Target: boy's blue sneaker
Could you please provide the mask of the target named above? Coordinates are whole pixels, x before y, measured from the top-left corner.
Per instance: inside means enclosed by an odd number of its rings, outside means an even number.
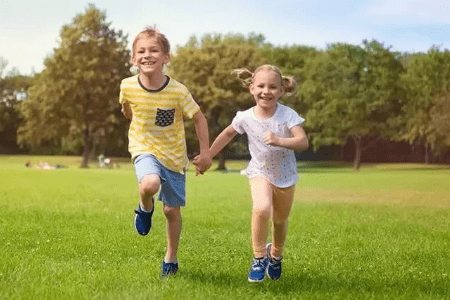
[[[265,278],[266,270],[268,265],[268,261],[267,257],[262,257],[264,258],[253,258],[252,264],[248,277],[248,281],[251,282],[262,282]]]
[[[139,204],[137,211],[136,209],[135,212],[136,214],[134,224],[136,230],[139,234],[144,236],[148,234],[151,228],[152,224],[152,217],[154,210],[154,206],[151,212],[144,212]]]
[[[266,248],[268,257],[268,265],[266,273],[271,280],[276,280],[280,279],[282,270],[282,259],[277,260],[279,259],[272,258],[270,254],[272,243],[266,244]]]
[[[178,269],[178,263],[166,263],[163,259],[162,266],[162,270],[161,279],[164,279],[170,277],[168,276],[174,275],[177,273]]]

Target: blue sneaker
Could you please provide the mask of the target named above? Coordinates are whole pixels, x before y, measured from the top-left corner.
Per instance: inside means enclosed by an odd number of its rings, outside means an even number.
[[[167,263],[163,260],[161,268],[162,270],[161,279],[165,279],[172,275],[174,275],[177,273],[178,269],[178,263]]]
[[[253,258],[252,264],[248,277],[248,281],[251,282],[260,282],[264,281],[267,267],[268,265],[268,261],[267,257],[262,257],[264,258]]]
[[[149,233],[152,225],[152,216],[154,211],[154,207],[151,212],[144,212],[139,204],[137,211],[136,209],[135,212],[136,214],[134,223],[136,231],[141,235],[145,236]]]
[[[280,279],[282,270],[282,259],[276,259],[272,258],[270,254],[272,243],[266,244],[266,248],[268,257],[268,265],[267,270],[266,272],[268,277],[272,280],[276,280]]]

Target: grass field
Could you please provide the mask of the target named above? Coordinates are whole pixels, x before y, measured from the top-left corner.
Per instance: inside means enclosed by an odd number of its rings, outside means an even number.
[[[164,217],[161,211],[161,204],[157,203],[152,231],[148,237],[140,237],[133,229],[133,213],[138,201],[136,182],[131,163],[126,159],[120,161],[120,169],[79,169],[81,157],[46,157],[0,156],[0,299],[383,299],[450,299],[450,166],[432,166],[410,164],[366,165],[358,172],[343,164],[299,163],[300,180],[297,187],[290,225],[281,280],[277,282],[267,280],[260,284],[249,284],[246,277],[251,263],[250,223],[251,206],[247,179],[238,172],[246,162],[228,162],[230,173],[210,172],[200,178],[188,171],[187,186],[187,206],[182,210],[184,223],[179,255],[180,269],[177,275],[165,281],[160,280],[160,265],[165,249]],[[41,170],[23,167],[27,160],[62,164],[69,167],[57,170]]]

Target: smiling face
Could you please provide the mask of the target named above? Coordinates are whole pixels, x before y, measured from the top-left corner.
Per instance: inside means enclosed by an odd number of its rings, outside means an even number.
[[[163,48],[161,44],[156,37],[143,37],[138,40],[137,41],[133,50],[133,54],[132,63],[140,69],[140,73],[150,77],[156,74],[162,74],[162,70],[164,65],[168,63],[170,59],[170,55],[168,53],[164,53]]]
[[[250,86],[250,92],[253,96],[256,102],[257,106],[265,110],[275,109],[277,104],[278,99],[283,95],[284,91],[281,80],[280,75],[275,72],[274,70],[264,69],[256,73]]]

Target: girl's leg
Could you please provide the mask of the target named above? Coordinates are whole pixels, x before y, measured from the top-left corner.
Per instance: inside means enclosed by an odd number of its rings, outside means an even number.
[[[174,207],[164,204],[163,210],[166,218],[166,233],[167,245],[166,254],[164,260],[171,263],[177,262],[177,251],[179,243],[182,226],[182,222],[181,209],[180,207]]]
[[[275,258],[280,258],[282,257],[287,234],[288,228],[288,221],[293,201],[295,189],[295,185],[287,188],[275,188],[275,191],[273,201],[273,211],[272,220],[273,218],[272,243],[271,251],[270,255]]]
[[[161,181],[159,175],[155,174],[151,174],[144,177],[139,185],[140,203],[141,207],[146,211],[148,212],[152,210],[154,205],[152,200],[153,196],[157,193],[160,187],[161,183]]]
[[[266,257],[266,244],[268,228],[272,205],[273,191],[270,183],[265,179],[261,177],[257,177],[250,179],[251,194],[253,203],[252,216],[252,242],[254,258]]]

